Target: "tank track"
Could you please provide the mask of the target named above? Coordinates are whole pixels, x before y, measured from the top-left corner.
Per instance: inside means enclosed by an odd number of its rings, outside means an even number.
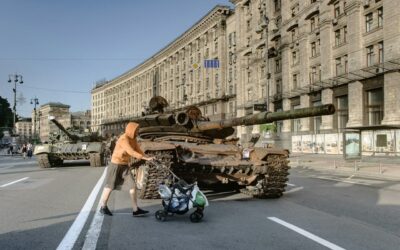
[[[43,168],[47,168],[54,167],[62,165],[62,160],[58,158],[50,156],[47,154],[41,154],[36,156],[37,158],[38,163],[39,167]]]
[[[259,172],[260,175],[257,180],[257,184],[254,186],[248,186],[240,190],[244,194],[252,196],[256,198],[278,198],[282,196],[285,189],[288,178],[290,166],[288,166],[289,161],[287,159],[287,155],[267,155],[267,161],[265,165],[259,169],[254,169],[254,172]]]
[[[159,199],[160,197],[158,191],[159,185],[169,179],[170,179],[170,173],[168,169],[171,165],[171,159],[174,152],[166,151],[162,151],[160,152],[156,152],[152,154],[150,153],[148,154],[155,157],[158,161],[162,162],[165,167],[157,169],[156,167],[152,165],[147,162],[140,166],[140,170],[142,171],[141,187],[138,191],[138,197],[141,199]]]
[[[105,166],[106,164],[106,160],[104,154],[98,153],[90,153],[89,158],[90,162],[90,166],[93,167],[98,167]]]
[[[248,176],[252,176],[257,175],[257,179],[255,180],[255,184],[249,185],[241,189],[239,189],[241,193],[257,198],[278,198],[282,196],[285,189],[290,167],[288,165],[287,155],[279,154],[272,154],[267,156],[267,160],[263,165],[259,166],[250,165],[246,166],[234,166],[218,167],[195,165],[180,166],[174,169],[175,174],[188,177],[187,173],[192,173],[189,181],[196,181],[196,174],[206,174],[219,173],[228,175],[233,175],[236,173],[246,174]],[[217,187],[224,188],[227,184],[217,184]],[[230,181],[231,183],[235,181]]]

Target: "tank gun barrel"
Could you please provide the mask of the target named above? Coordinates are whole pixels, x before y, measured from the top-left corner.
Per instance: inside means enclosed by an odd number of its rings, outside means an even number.
[[[306,108],[297,109],[288,111],[274,112],[267,112],[267,111],[241,117],[224,120],[212,121],[201,121],[197,122],[196,129],[200,131],[204,131],[208,130],[219,129],[244,125],[247,126],[269,123],[276,121],[291,119],[295,119],[309,117],[325,115],[330,115],[335,112],[335,108],[333,104],[327,104],[321,106]]]
[[[50,116],[49,119],[51,121],[61,130],[68,136],[71,140],[76,141],[80,138],[79,137],[68,132],[63,125],[58,122],[53,116]]]

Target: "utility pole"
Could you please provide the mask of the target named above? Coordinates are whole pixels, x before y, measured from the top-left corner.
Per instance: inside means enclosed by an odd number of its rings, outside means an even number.
[[[13,119],[13,128],[15,132],[16,116],[16,101],[17,85],[18,81],[20,84],[23,84],[23,77],[22,75],[14,74],[10,74],[9,77],[8,83],[10,83],[14,82],[14,86],[13,90],[14,94],[14,101],[13,110],[14,114]]]
[[[37,111],[36,107],[39,103],[39,101],[37,97],[34,98],[30,100],[32,101],[30,103],[34,105],[34,121],[33,125],[34,137],[35,141],[37,138],[36,126],[37,118]]]

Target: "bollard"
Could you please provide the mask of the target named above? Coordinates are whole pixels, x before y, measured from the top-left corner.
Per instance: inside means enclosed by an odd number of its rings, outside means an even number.
[[[334,169],[337,169],[336,161],[334,159]]]
[[[380,160],[379,165],[379,173],[382,174],[383,173],[382,170],[382,164]]]
[[[357,162],[355,159],[354,164],[354,171],[355,173],[358,169],[357,166]]]

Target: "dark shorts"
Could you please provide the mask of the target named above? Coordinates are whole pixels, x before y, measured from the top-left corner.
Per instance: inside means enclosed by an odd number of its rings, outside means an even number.
[[[112,189],[113,190],[121,190],[123,185],[127,185],[129,189],[133,188],[135,185],[135,180],[132,172],[132,168],[127,165],[120,165],[112,163],[111,162],[108,166],[106,180],[106,184],[105,186]]]

